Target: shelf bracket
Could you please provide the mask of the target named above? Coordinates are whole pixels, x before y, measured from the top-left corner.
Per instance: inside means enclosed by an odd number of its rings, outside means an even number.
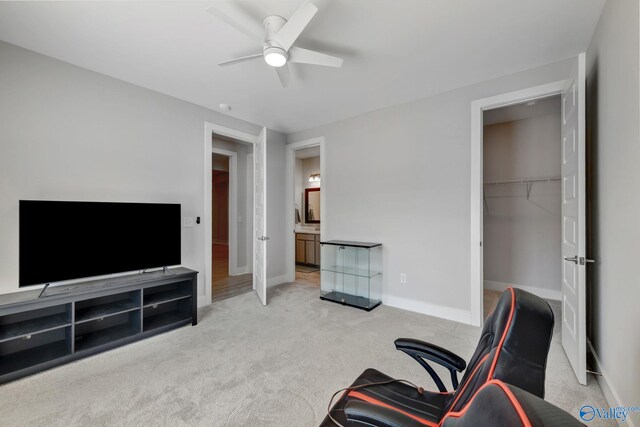
[[[486,194],[483,190],[483,199],[485,207],[487,211],[487,214],[490,214],[489,209],[486,197]]]

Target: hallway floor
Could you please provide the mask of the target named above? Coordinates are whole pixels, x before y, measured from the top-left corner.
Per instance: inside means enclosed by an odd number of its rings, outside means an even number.
[[[212,266],[213,270],[212,291],[212,302],[220,301],[252,291],[253,287],[252,277],[252,273],[235,276],[229,276],[228,256],[228,245],[214,243],[212,246]]]

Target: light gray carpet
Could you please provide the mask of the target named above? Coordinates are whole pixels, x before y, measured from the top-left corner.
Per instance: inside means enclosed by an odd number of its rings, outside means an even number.
[[[335,390],[347,386],[366,368],[375,367],[392,376],[407,379],[431,389],[435,387],[424,371],[407,356],[395,350],[393,340],[400,336],[420,338],[448,348],[468,359],[476,345],[480,329],[384,306],[379,307],[370,313],[319,300],[317,286],[305,282],[279,286],[271,292],[269,305],[262,308],[253,292],[216,303],[201,311],[199,325],[178,330],[17,381],[0,387],[0,424],[10,426],[112,426],[168,425],[247,426],[317,426],[324,417],[328,400]],[[547,399],[575,415],[582,404],[606,405],[601,390],[593,379],[586,388],[578,385],[563,353],[556,334],[553,341],[547,372]]]

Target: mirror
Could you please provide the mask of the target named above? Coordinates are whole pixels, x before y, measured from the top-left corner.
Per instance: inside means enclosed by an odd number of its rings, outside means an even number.
[[[309,188],[305,190],[305,223],[320,223],[320,188]]]

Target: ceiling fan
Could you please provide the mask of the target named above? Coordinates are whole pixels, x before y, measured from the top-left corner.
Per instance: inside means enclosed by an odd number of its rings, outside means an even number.
[[[262,45],[262,52],[222,62],[218,66],[225,66],[260,58],[264,58],[265,62],[274,68],[283,87],[287,87],[291,79],[289,70],[288,63],[300,63],[333,67],[342,67],[343,59],[315,51],[304,49],[293,45],[298,38],[318,11],[318,7],[306,0],[288,20],[280,16],[275,15],[267,16],[261,23],[238,10],[231,14],[227,11],[223,11],[219,6],[209,6],[206,10],[234,28]]]

